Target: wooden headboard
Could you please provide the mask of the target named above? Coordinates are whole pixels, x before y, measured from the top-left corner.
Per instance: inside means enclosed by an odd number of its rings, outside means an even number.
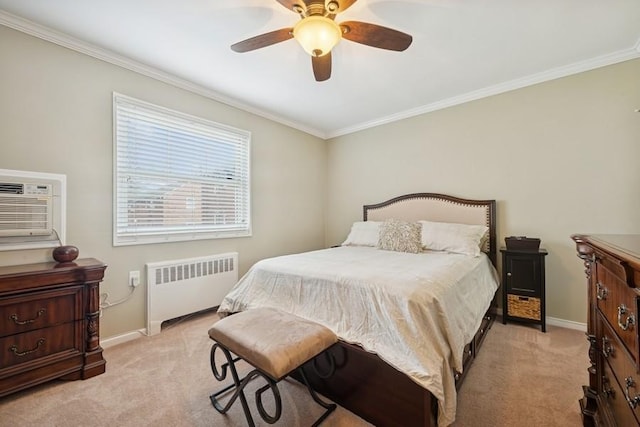
[[[497,261],[496,232],[496,200],[477,200],[463,199],[447,195],[432,193],[414,193],[396,197],[380,203],[363,206],[363,217],[364,221],[370,220],[375,221],[383,221],[390,218],[394,218],[409,221],[416,221],[420,220],[478,225],[486,225],[489,229],[489,238],[483,250],[489,257],[495,266]]]

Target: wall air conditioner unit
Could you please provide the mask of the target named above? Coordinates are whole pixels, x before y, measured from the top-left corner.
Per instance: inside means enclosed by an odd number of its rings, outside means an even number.
[[[53,193],[52,184],[46,183],[10,182],[0,181],[0,236],[45,236],[53,234],[53,216],[52,211]]]
[[[18,170],[0,169],[0,252],[11,251],[53,248],[65,244],[66,228],[66,175],[60,174]],[[24,261],[26,256],[44,256],[48,257],[51,255],[41,252],[37,254],[11,254],[19,261]],[[5,257],[0,253],[0,264]]]

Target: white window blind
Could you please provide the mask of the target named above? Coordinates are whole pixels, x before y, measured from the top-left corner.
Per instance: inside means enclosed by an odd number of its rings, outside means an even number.
[[[115,146],[114,245],[137,244],[250,235],[250,183],[249,174],[250,152],[250,133],[153,105],[114,93],[114,142]]]

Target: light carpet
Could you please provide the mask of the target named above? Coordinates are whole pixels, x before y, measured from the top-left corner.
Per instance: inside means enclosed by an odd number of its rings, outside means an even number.
[[[207,334],[209,326],[219,318],[214,312],[205,312],[171,322],[156,336],[143,338],[106,349],[103,354],[108,363],[106,373],[84,381],[54,381],[0,399],[0,427],[43,426],[65,427],[70,426],[245,426],[246,422],[238,401],[226,416],[217,413],[211,405],[209,395],[221,386],[212,376],[209,363],[210,341]],[[587,382],[588,345],[583,332],[550,326],[545,333],[532,326],[496,322],[488,334],[479,356],[470,370],[458,396],[458,414],[454,427],[513,426],[523,427],[558,426],[568,427],[581,425],[578,400],[581,396],[581,386]],[[283,401],[282,419],[275,426],[310,426],[323,410],[313,402],[304,387],[292,380],[279,383]],[[324,422],[322,426],[371,426],[352,413],[340,407]],[[253,389],[260,385],[257,380],[247,390],[256,425],[265,426],[252,403]]]

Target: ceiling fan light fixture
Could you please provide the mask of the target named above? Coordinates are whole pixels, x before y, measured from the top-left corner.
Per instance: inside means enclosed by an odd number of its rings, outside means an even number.
[[[309,16],[299,21],[294,27],[293,32],[294,38],[298,41],[305,51],[311,55],[316,57],[323,56],[329,53],[340,40],[342,36],[342,32],[339,25],[331,19],[321,16]]]

